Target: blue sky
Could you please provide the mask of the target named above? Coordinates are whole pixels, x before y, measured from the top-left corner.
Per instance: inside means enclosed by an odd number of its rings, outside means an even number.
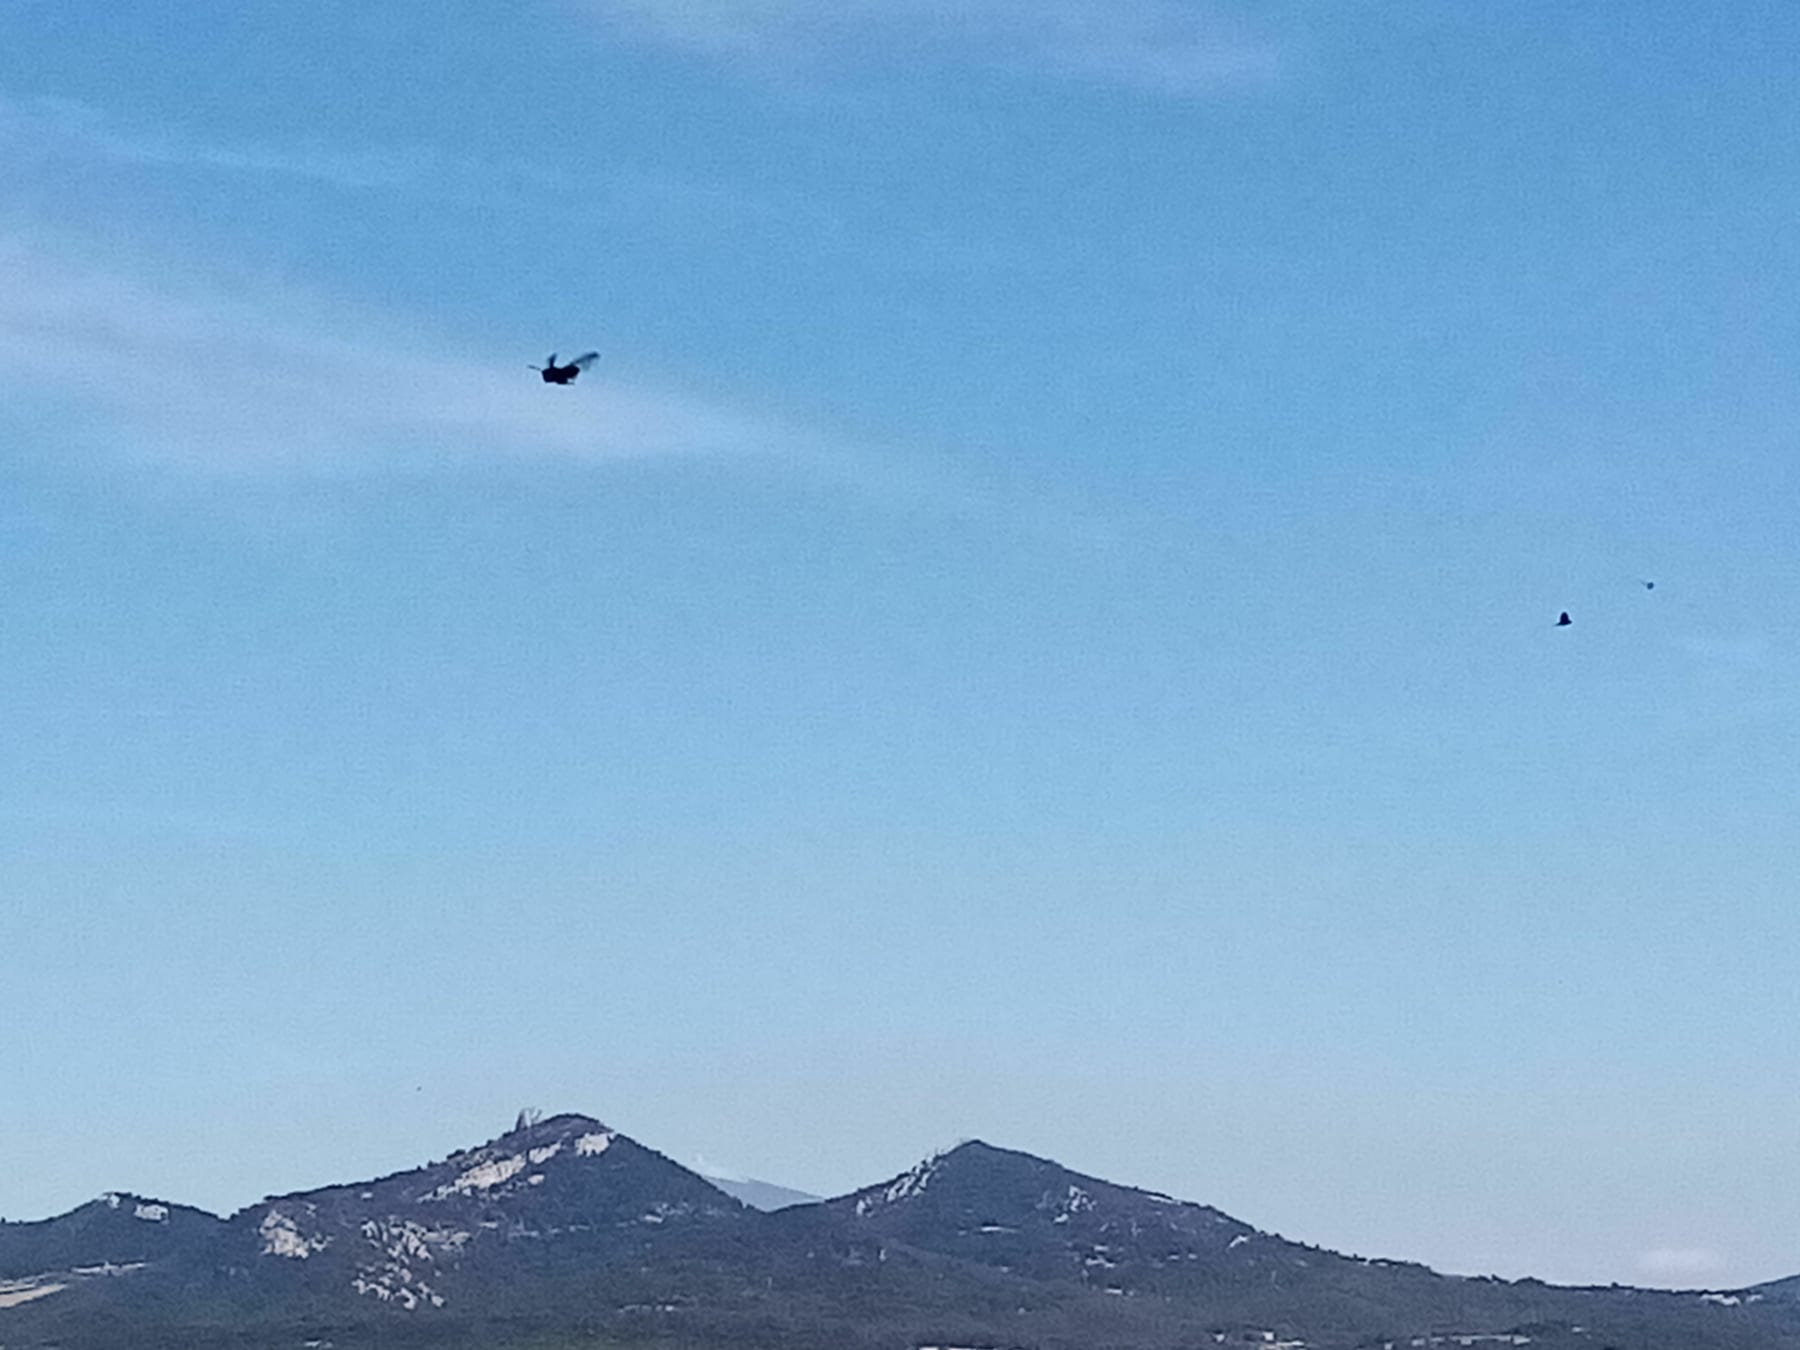
[[[523,1103],[590,1112],[668,1152],[827,1192],[893,1173],[930,1148],[973,1135],[1209,1203],[1296,1238],[1470,1272],[1718,1287],[1800,1271],[1800,1022],[1793,1017],[1800,457],[1798,12],[1790,4],[1217,4],[1100,0],[531,0],[521,5],[129,3],[98,8],[19,0],[0,10],[0,1028],[0,1215],[39,1218],[113,1186],[228,1209],[271,1193],[399,1168],[494,1134]],[[594,346],[603,360],[576,388],[544,388],[525,364]]]

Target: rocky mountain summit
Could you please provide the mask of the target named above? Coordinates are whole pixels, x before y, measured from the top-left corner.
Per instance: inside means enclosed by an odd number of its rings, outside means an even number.
[[[299,1347],[653,1345],[909,1350],[1189,1349],[1217,1345],[1312,1350],[1514,1346],[1561,1350],[1800,1350],[1800,1303],[1786,1281],[1754,1290],[1677,1293],[1448,1277],[1411,1263],[1351,1257],[1285,1240],[1210,1207],[1085,1176],[1034,1156],[972,1141],[932,1157],[890,1180],[832,1200],[759,1212],[673,1161],[586,1116],[526,1117],[490,1142],[392,1176],[269,1198],[228,1218],[137,1196],[109,1195],[50,1221],[0,1225],[0,1347],[11,1350],[119,1350],[168,1346]]]
[[[541,1121],[525,1121],[489,1143],[427,1166],[384,1178],[271,1199],[231,1218],[224,1250],[236,1271],[260,1271],[268,1258],[291,1265],[308,1287],[333,1277],[360,1296],[406,1309],[444,1307],[464,1268],[476,1271],[495,1254],[526,1244],[543,1244],[603,1261],[634,1258],[663,1231],[698,1222],[736,1221],[745,1207],[686,1169],[584,1115],[564,1115]]]

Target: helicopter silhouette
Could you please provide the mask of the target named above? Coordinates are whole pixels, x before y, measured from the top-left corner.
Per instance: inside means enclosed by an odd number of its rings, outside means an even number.
[[[539,371],[542,379],[546,384],[568,385],[573,383],[587,366],[598,358],[598,352],[589,352],[575,358],[563,365],[558,365],[553,351],[543,367],[533,366],[529,368]]]

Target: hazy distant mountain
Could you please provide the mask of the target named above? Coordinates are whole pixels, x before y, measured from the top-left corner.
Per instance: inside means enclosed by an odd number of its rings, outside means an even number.
[[[740,1178],[717,1175],[703,1170],[698,1173],[708,1182],[752,1208],[765,1212],[771,1212],[792,1206],[819,1202],[823,1197],[787,1187],[751,1178]]]
[[[791,1350],[919,1350],[923,1347],[1174,1350],[1216,1345],[1313,1350],[1522,1346],[1558,1350],[1800,1350],[1800,1280],[1726,1294],[1557,1289],[1537,1282],[1445,1277],[1415,1264],[1353,1258],[1284,1240],[1209,1207],[1084,1176],[1035,1156],[969,1142],[885,1182],[833,1200],[759,1212],[696,1173],[583,1115],[522,1122],[489,1143],[393,1176],[267,1199],[223,1221],[196,1210],[117,1195],[41,1223],[0,1225],[0,1344],[11,1350],[162,1350],[166,1347],[355,1348],[632,1346]]]

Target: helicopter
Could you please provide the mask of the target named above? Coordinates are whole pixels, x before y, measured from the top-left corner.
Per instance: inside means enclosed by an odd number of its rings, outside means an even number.
[[[542,379],[546,384],[568,385],[574,382],[586,367],[598,358],[598,353],[590,351],[562,365],[558,365],[554,351],[548,358],[544,366],[530,366],[529,368],[539,371]]]

